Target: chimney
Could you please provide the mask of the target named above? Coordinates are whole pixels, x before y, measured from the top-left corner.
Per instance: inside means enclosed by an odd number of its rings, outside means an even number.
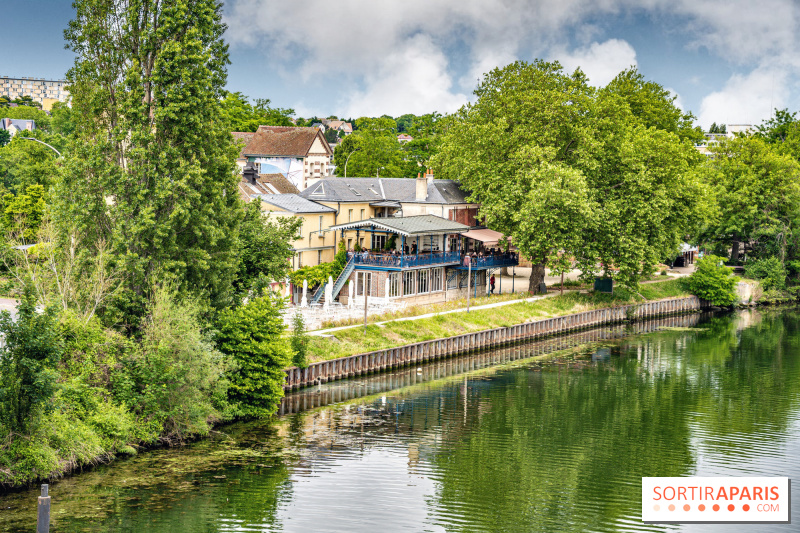
[[[434,176],[432,169],[429,168],[428,167],[426,177],[428,185],[429,184],[433,182]]]
[[[246,181],[252,185],[255,185],[258,174],[254,163],[248,162],[245,166],[243,170],[242,174]]]
[[[423,176],[418,173],[418,177],[416,179],[416,193],[415,197],[416,201],[423,201],[427,199],[427,195],[428,183],[427,176]]]

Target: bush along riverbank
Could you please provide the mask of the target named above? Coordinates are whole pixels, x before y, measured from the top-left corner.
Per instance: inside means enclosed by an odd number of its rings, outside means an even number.
[[[39,314],[30,290],[21,299],[15,320],[7,314],[0,316],[0,331],[6,339],[0,353],[0,490],[23,486],[41,480],[53,480],[82,468],[134,453],[143,448],[179,444],[207,435],[214,424],[235,419],[270,416],[274,411],[283,393],[283,368],[292,362],[292,352],[280,314],[282,301],[266,296],[218,313],[212,328],[201,317],[201,308],[191,301],[177,303],[173,293],[164,288],[154,294],[139,337],[127,337],[103,327],[97,318],[81,316],[71,311],[57,312],[53,306]]]

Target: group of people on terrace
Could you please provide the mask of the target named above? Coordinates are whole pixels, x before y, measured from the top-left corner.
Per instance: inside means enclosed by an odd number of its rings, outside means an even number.
[[[428,264],[438,262],[453,262],[457,260],[464,266],[490,266],[499,262],[518,260],[518,253],[511,251],[504,251],[500,249],[492,248],[469,252],[460,251],[442,252],[438,250],[430,250],[418,251],[414,242],[410,247],[406,245],[405,250],[373,250],[363,249],[359,251],[349,249],[347,253],[348,261],[355,258],[356,262],[364,264],[372,264],[380,266],[414,266],[410,263]]]

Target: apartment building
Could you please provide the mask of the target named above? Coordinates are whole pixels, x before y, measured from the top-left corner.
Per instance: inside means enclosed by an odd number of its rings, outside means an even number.
[[[0,76],[0,95],[9,97],[12,100],[24,96],[30,96],[33,100],[42,104],[43,109],[49,110],[55,102],[66,102],[69,97],[69,93],[65,88],[66,84],[66,80],[49,80],[42,78],[23,77],[17,78],[6,76]]]

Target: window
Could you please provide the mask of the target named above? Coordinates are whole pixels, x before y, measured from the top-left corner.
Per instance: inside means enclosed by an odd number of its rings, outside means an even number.
[[[348,212],[348,222],[352,222],[353,214],[353,209],[349,209]]]
[[[348,238],[347,241],[347,249],[350,250],[352,249],[352,243],[353,239],[352,238]]]
[[[300,219],[300,223],[298,226],[298,233],[296,237],[298,239],[302,239],[302,235],[303,219]]]
[[[430,287],[431,292],[442,291],[443,289],[443,268],[435,268],[430,270],[431,274]]]
[[[403,272],[403,295],[411,295],[415,294],[415,282],[416,272],[412,271]]]
[[[396,297],[400,296],[400,273],[395,272],[389,274],[389,297]]]
[[[360,220],[364,220],[365,218],[365,209],[361,209],[361,216]]]
[[[372,240],[372,249],[383,249],[386,243],[387,238],[386,235],[374,235],[373,233]]]
[[[318,250],[318,256],[317,265],[322,264],[322,250]]]
[[[430,278],[428,269],[423,269],[418,271],[418,276],[417,293],[425,293],[429,292],[430,286],[429,284]]]
[[[323,217],[321,214],[319,217],[319,231],[322,231],[323,227]]]
[[[302,252],[298,252],[297,256],[298,258],[298,268],[302,268],[303,265],[302,260]]]
[[[372,274],[369,272],[357,272],[356,285],[356,296],[363,296],[364,292],[365,282],[368,295],[373,293]]]
[[[359,241],[359,245],[363,250],[364,246],[364,238],[360,238]]]

